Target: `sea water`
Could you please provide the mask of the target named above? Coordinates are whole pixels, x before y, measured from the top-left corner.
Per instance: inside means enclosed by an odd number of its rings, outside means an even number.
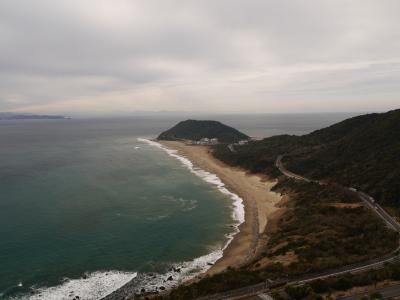
[[[150,140],[188,115],[161,115],[114,119],[110,118],[94,119],[0,121],[0,299],[70,299],[77,295],[84,299],[100,299],[128,282],[137,278],[139,288],[151,289],[158,285],[173,286],[207,268],[222,255],[222,251],[237,230],[237,226],[244,218],[241,199],[228,191],[216,176],[196,168],[186,159]],[[194,118],[217,119],[257,137],[284,133],[303,134],[346,118],[348,114],[331,114],[327,115],[257,115],[188,116]],[[180,268],[178,273],[170,268]],[[166,282],[171,275],[174,280]]]

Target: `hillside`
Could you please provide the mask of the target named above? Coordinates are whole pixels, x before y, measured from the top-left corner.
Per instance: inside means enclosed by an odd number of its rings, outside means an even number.
[[[385,205],[400,207],[400,202],[400,109],[383,114],[371,114],[353,118],[314,133],[309,136],[318,140],[326,140],[326,142],[320,142],[318,147],[309,147],[288,157],[287,166],[292,170],[310,177],[324,179],[341,183],[348,186],[352,186],[365,191],[377,198]]]
[[[253,142],[247,145],[235,148],[237,152],[233,153],[222,147],[215,147],[214,155],[228,164],[241,166],[253,172],[262,172],[272,176],[278,176],[274,163],[277,155],[285,154],[284,163],[289,170],[316,179],[321,179],[333,182],[337,182],[347,186],[353,186],[370,194],[385,205],[400,208],[400,160],[398,156],[400,152],[400,110],[394,110],[386,113],[364,115],[352,118],[303,136],[291,136],[287,135],[277,136]]]
[[[250,138],[246,135],[233,128],[223,124],[217,121],[201,120],[186,120],[179,123],[170,129],[160,134],[157,139],[162,140],[199,140],[202,138],[218,138],[219,142],[224,143],[231,143]]]
[[[323,129],[302,136],[284,135],[272,137],[259,141],[252,141],[245,145],[235,145],[233,152],[224,144],[214,145],[213,152],[215,157],[233,166],[238,166],[255,173],[262,173],[278,179],[273,189],[284,196],[276,216],[269,219],[269,227],[258,236],[266,244],[259,244],[259,252],[253,260],[239,268],[229,268],[224,272],[211,276],[207,276],[198,282],[180,286],[169,294],[155,299],[191,299],[262,282],[267,278],[271,279],[294,278],[312,273],[317,273],[371,260],[392,252],[398,245],[397,233],[388,228],[369,208],[365,207],[358,197],[336,184],[321,185],[314,182],[298,181],[284,177],[275,166],[276,156],[284,154],[284,164],[290,170],[308,177],[329,181],[359,188],[374,196],[384,204],[399,208],[399,160],[395,154],[399,154],[400,136],[400,110],[379,114],[370,114],[352,118]],[[348,283],[348,287],[359,284],[355,280]],[[370,269],[363,278],[369,277]]]

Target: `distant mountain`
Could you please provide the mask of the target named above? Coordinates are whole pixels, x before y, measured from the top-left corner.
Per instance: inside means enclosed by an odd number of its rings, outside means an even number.
[[[43,115],[25,114],[20,114],[5,112],[0,112],[0,120],[23,120],[42,119],[67,119],[67,117],[59,115]]]
[[[296,173],[315,179],[321,179],[360,189],[370,194],[386,205],[400,208],[400,109],[382,113],[369,114],[351,118],[331,126],[303,136],[291,136],[287,135],[277,136],[258,141],[252,142],[248,145],[237,147],[235,153],[221,147],[216,147],[213,155],[230,164],[241,166],[255,172],[264,172],[275,177],[279,174],[274,166],[277,155],[285,154],[283,162],[288,169]]]
[[[246,135],[233,128],[223,124],[217,121],[201,120],[186,120],[179,123],[170,129],[160,134],[157,139],[162,140],[199,140],[202,138],[218,138],[219,141],[223,143],[231,143],[250,138]]]

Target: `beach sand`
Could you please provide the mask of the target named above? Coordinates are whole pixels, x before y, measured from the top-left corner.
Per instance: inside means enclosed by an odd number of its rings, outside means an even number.
[[[281,201],[281,195],[270,190],[276,184],[261,175],[248,174],[242,169],[229,166],[213,157],[209,146],[190,145],[183,142],[169,141],[161,141],[160,143],[169,148],[177,150],[179,155],[186,157],[196,166],[204,170],[217,175],[223,182],[230,191],[240,196],[244,200],[245,220],[239,227],[240,232],[236,234],[233,240],[225,250],[223,256],[204,274],[209,275],[218,273],[229,267],[237,267],[248,263],[254,258],[259,242],[259,235],[264,232],[269,218],[280,208],[276,205]]]

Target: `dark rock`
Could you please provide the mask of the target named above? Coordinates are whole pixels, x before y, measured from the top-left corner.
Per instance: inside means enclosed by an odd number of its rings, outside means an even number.
[[[171,277],[170,275],[167,279],[168,281],[172,281],[173,279],[172,275]]]

